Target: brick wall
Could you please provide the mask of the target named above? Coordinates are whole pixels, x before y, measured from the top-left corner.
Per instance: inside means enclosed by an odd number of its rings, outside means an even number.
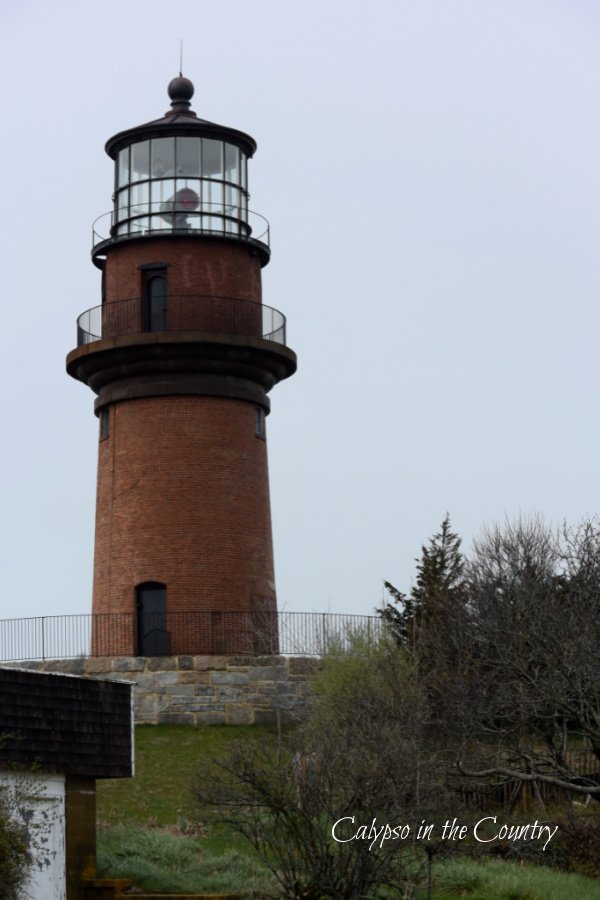
[[[154,238],[150,240],[137,239],[108,249],[105,270],[106,302],[140,296],[142,292],[142,273],[139,266],[165,262],[167,266],[168,292],[173,295],[188,294],[209,294],[261,301],[261,265],[259,259],[247,245],[227,240],[187,238],[179,236],[162,239]]]
[[[225,349],[217,361],[197,345],[184,360],[161,347],[170,340],[161,334],[159,344],[145,344],[141,355],[108,351],[100,381],[123,391],[105,405],[109,436],[99,442],[93,605],[94,614],[136,613],[136,586],[149,582],[166,586],[167,611],[176,615],[169,625],[171,655],[208,652],[201,627],[196,637],[177,615],[190,611],[274,612],[276,608],[266,441],[255,434],[256,403],[269,406],[263,390],[271,378],[246,348],[235,352],[230,360]],[[144,266],[165,265],[168,295],[174,297],[175,325],[257,337],[262,334],[260,259],[242,242],[169,236],[164,239],[137,240],[110,247],[105,264],[105,296],[107,303],[143,294]],[[94,644],[94,654],[115,654],[139,651],[134,633],[121,633],[108,645]],[[188,302],[180,296],[192,294],[237,297],[242,303]],[[228,633],[227,653],[247,652],[247,634]],[[116,333],[130,332],[133,325],[108,308]],[[141,327],[139,303],[124,304]],[[267,648],[277,650],[277,635]]]
[[[216,397],[149,397],[110,406],[110,437],[99,444],[93,612],[97,613],[135,612],[135,586],[144,582],[161,582],[167,586],[167,608],[174,613],[205,609],[233,611],[257,608],[276,609],[266,442],[255,435],[255,407],[249,403]],[[171,653],[178,653],[175,633]]]

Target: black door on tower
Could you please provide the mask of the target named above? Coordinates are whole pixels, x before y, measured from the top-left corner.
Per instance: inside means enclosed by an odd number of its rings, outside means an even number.
[[[150,582],[139,585],[136,590],[137,598],[137,633],[138,655],[143,656],[163,656],[170,655],[170,638],[167,628],[166,585],[159,583]]]

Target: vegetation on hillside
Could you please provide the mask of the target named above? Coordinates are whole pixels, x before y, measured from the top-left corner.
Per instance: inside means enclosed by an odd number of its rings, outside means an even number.
[[[595,519],[555,532],[538,517],[485,529],[469,557],[463,557],[458,536],[452,533],[447,516],[440,530],[424,548],[417,566],[417,580],[408,597],[388,583],[391,600],[380,613],[391,626],[399,646],[412,649],[420,663],[422,679],[448,741],[455,745],[457,770],[489,783],[512,779],[535,785],[544,783],[570,790],[574,795],[600,795],[600,521]],[[593,771],[581,772],[573,748],[588,747],[597,759]]]
[[[97,866],[101,873],[132,880],[135,884],[153,892],[217,892],[241,894],[265,898],[275,894],[275,885],[268,871],[243,847],[236,846],[234,841],[227,847],[214,847],[213,842],[198,836],[183,835],[165,828],[120,824],[112,827],[104,826],[99,830]]]
[[[242,833],[278,881],[285,897],[319,898],[326,895],[341,900],[366,896],[384,885],[401,897],[414,882],[426,860],[425,841],[416,846],[414,840],[421,818],[434,812],[448,814],[441,749],[412,657],[390,640],[373,641],[361,634],[345,636],[350,649],[342,653],[335,647],[313,685],[313,695],[306,721],[278,745],[267,746],[258,742],[237,747],[198,773],[193,791],[200,809],[215,808],[217,820]],[[353,840],[352,835],[363,825],[368,831],[376,818],[377,840]],[[399,833],[387,835],[387,830],[399,825],[403,838]],[[336,821],[340,823],[335,838],[331,830]]]
[[[407,595],[386,582],[391,601],[381,613],[390,630],[377,642],[361,633],[347,635],[331,648],[321,674],[315,678],[306,721],[292,729],[151,727],[138,729],[138,784],[100,787],[99,816],[109,822],[132,820],[156,826],[149,841],[131,829],[132,843],[103,831],[106,872],[132,876],[147,887],[165,889],[158,872],[149,873],[147,862],[163,867],[171,884],[179,871],[181,889],[255,890],[256,894],[310,900],[432,896],[524,900],[569,896],[600,898],[600,887],[547,866],[598,875],[598,820],[588,796],[600,796],[600,778],[595,767],[581,772],[577,752],[586,746],[600,763],[600,693],[596,682],[600,664],[600,524],[594,521],[555,534],[539,519],[488,529],[467,558],[447,516],[418,559],[415,584]],[[449,841],[440,826],[458,816],[468,835],[483,812],[459,805],[453,774],[467,784],[498,790],[503,785],[533,784],[528,811],[519,813],[519,791],[513,789],[510,810],[503,810],[499,822],[541,821],[551,831],[560,817],[560,831],[547,849],[526,840],[477,845],[473,838]],[[566,793],[555,795],[563,806],[548,812],[537,785],[561,787],[589,805],[573,807]],[[171,845],[166,825],[188,833],[186,846]],[[423,823],[437,823],[433,832],[419,833]],[[427,874],[434,875],[430,894],[426,893]]]
[[[171,726],[137,726],[136,731],[137,759],[135,779],[98,783],[98,811],[103,823],[98,834],[100,872],[104,875],[127,877],[148,890],[212,891],[253,893],[262,900],[277,893],[269,873],[254,855],[249,844],[231,829],[215,825],[207,809],[200,810],[197,823],[181,816],[179,800],[189,794],[188,765],[193,762],[195,768],[205,767],[213,756],[224,758],[243,734],[253,743],[254,728]],[[463,897],[473,900],[539,900],[576,897],[585,900],[600,900],[600,882],[536,866],[525,865],[522,860],[532,857],[526,847],[519,862],[519,854],[513,854],[516,863],[494,860],[433,857],[433,900]],[[597,820],[589,808],[580,808],[579,816],[569,825],[570,833],[562,830],[554,845],[558,853],[538,852],[537,862],[570,867],[578,872],[597,873],[593,863],[599,864]],[[265,743],[277,744],[277,734],[274,729],[261,728]],[[185,765],[180,769],[172,764],[182,746]],[[170,775],[163,783],[156,775],[161,768]],[[136,792],[124,794],[123,789],[132,785],[137,782]],[[415,897],[425,900],[427,893],[424,887]],[[150,799],[142,801],[143,793],[149,793]]]

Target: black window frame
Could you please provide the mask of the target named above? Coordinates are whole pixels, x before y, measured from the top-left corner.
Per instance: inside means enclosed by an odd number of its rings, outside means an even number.
[[[263,406],[257,405],[255,407],[255,436],[263,440],[266,440],[266,412]]]
[[[110,436],[110,411],[109,407],[103,407],[99,412],[99,441],[106,441]]]
[[[168,314],[168,282],[167,273],[168,265],[164,262],[139,265],[142,280],[141,325],[142,332],[163,332],[167,330]],[[162,298],[158,291],[154,293],[161,284],[163,288]]]

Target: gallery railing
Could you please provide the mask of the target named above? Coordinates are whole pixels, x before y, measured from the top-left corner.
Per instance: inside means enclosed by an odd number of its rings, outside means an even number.
[[[94,251],[116,240],[161,236],[172,234],[188,236],[206,236],[242,239],[265,250],[268,256],[270,241],[270,228],[268,220],[260,214],[241,206],[222,202],[203,202],[190,206],[184,202],[170,203],[141,203],[115,209],[100,215],[93,223],[92,247]]]
[[[376,637],[383,628],[382,620],[375,616],[328,613],[194,611],[182,613],[160,613],[154,619],[146,614],[142,624],[136,614],[79,614],[0,620],[0,662],[103,656],[235,654],[253,656],[277,653],[282,655],[321,656],[332,649],[347,647],[353,633],[366,633]],[[144,654],[140,654],[140,641],[149,635]]]
[[[150,305],[145,297],[137,297],[107,302],[84,312],[77,318],[77,345],[81,346],[109,337],[117,337],[153,332],[187,332],[192,331],[260,338],[286,346],[286,318],[280,311],[258,302],[231,297],[210,295],[170,295],[164,297],[160,304]]]

